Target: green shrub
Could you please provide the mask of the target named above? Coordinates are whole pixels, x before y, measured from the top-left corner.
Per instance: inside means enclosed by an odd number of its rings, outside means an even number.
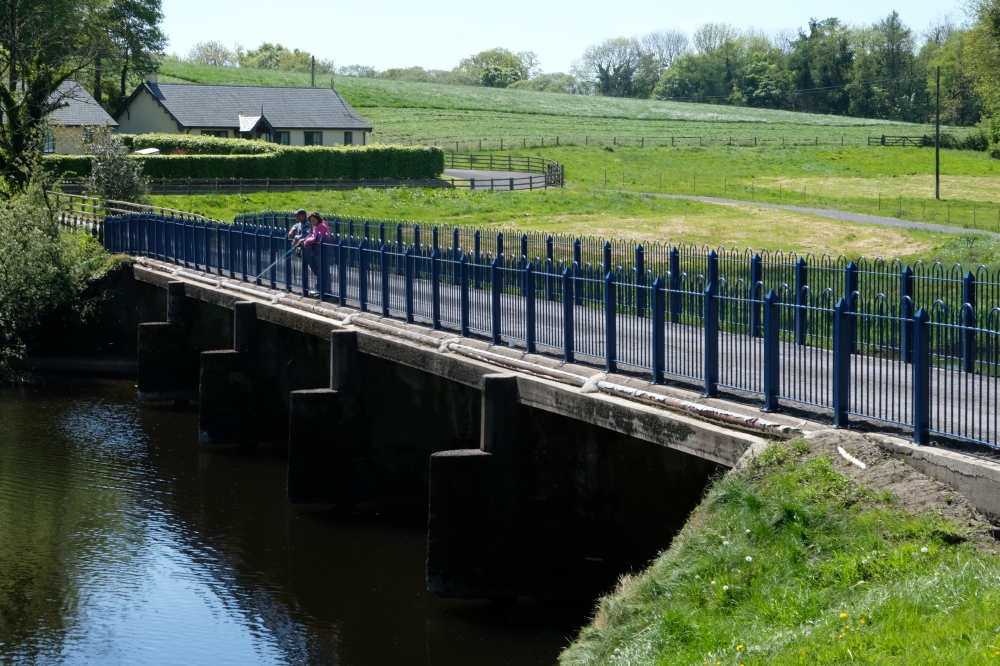
[[[26,342],[37,328],[42,316],[63,304],[73,300],[98,259],[105,256],[103,250],[85,234],[61,234],[40,187],[32,185],[23,194],[0,204],[0,283],[0,382],[13,378],[13,364],[24,356]]]
[[[967,150],[973,150],[982,152],[989,149],[990,141],[990,136],[988,131],[983,127],[979,126],[972,129],[961,141],[960,148]]]
[[[421,179],[438,177],[444,168],[444,153],[438,148],[376,146],[355,148],[309,147],[283,148],[273,153],[262,155],[168,155],[136,157],[144,162],[145,173],[148,178],[292,178],[349,179]]]
[[[232,139],[201,135],[173,134],[162,134],[153,134],[128,135],[129,139],[126,143],[132,150],[155,148],[166,154],[178,150],[184,151],[188,154],[211,155],[235,155],[264,154],[276,152],[281,147],[276,144],[258,140]]]
[[[271,153],[252,155],[178,155],[132,156],[131,159],[142,160],[145,178],[202,178],[343,179],[347,180],[368,179],[425,179],[438,177],[444,170],[444,153],[440,148],[383,146],[360,147],[282,147]],[[88,177],[91,171],[91,156],[45,156],[44,162],[48,170],[58,177],[70,170]]]
[[[42,164],[44,169],[56,178],[88,177],[91,172],[91,157],[88,155],[45,155],[42,160]]]
[[[148,192],[142,166],[138,161],[130,158],[128,149],[118,135],[113,133],[108,126],[94,129],[87,143],[87,148],[91,158],[91,172],[86,181],[85,193],[89,196],[110,200],[133,202],[139,203],[144,201]]]

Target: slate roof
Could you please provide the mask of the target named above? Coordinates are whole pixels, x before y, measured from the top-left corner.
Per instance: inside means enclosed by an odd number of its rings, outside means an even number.
[[[152,83],[146,81],[116,115],[120,116],[128,105],[144,88],[150,92],[176,121],[186,128],[235,128],[240,126],[240,116],[264,116],[272,126],[278,129],[341,129],[371,131],[373,127],[335,91],[329,88],[308,88],[198,84]]]
[[[78,82],[69,80],[62,83],[49,100],[62,102],[66,105],[56,109],[49,114],[48,121],[50,125],[73,126],[90,126],[109,125],[117,128],[117,123]]]

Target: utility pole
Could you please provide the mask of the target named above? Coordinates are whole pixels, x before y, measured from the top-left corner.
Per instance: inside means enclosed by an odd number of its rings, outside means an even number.
[[[315,88],[315,56],[312,56],[311,65],[311,86]]]
[[[940,66],[938,66],[936,72],[936,123],[935,146],[935,198],[940,201]]]

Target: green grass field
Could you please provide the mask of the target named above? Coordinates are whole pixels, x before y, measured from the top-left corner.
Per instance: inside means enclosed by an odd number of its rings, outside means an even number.
[[[564,189],[535,192],[506,192],[406,189],[178,196],[152,196],[155,205],[197,212],[216,219],[230,221],[235,215],[265,210],[293,210],[302,207],[340,215],[419,223],[426,227],[437,223],[499,226],[610,237],[704,244],[716,246],[793,251],[798,253],[843,254],[853,259],[859,256],[962,263],[969,266],[1000,263],[1000,239],[918,231],[834,221],[812,215],[756,208],[752,205],[726,206],[629,194]]]
[[[588,138],[613,142],[614,136],[635,140],[640,137],[700,136],[721,141],[731,136],[779,141],[783,136],[790,140],[839,143],[843,137],[854,143],[865,142],[867,137],[885,134],[923,135],[933,131],[933,127],[886,121],[738,107],[561,94],[450,85],[398,82],[389,80],[336,77],[336,89],[374,124],[373,140],[383,142],[509,137],[513,139],[557,136],[582,143]],[[161,81],[289,86],[310,86],[310,74],[165,62],[160,68]],[[329,85],[329,80],[318,79],[316,85]]]
[[[1000,162],[976,151],[942,150],[942,200],[934,200],[934,150],[922,148],[818,147],[688,147],[633,148],[553,147],[530,152],[565,163],[568,184],[577,189],[610,188],[633,191],[699,195],[843,210],[972,228],[1000,231]]]
[[[444,192],[259,194],[242,197],[155,197],[157,203],[227,219],[244,210],[305,207],[362,216],[478,224],[503,224],[586,233],[821,253],[996,264],[1000,259],[994,239],[957,237],[841,223],[798,213],[779,213],[749,206],[736,207],[604,196],[600,189],[703,195],[839,209],[982,229],[1000,229],[1000,162],[970,151],[942,151],[943,201],[933,200],[933,150],[860,146],[870,134],[929,134],[929,127],[871,120],[732,107],[580,96],[338,77],[337,89],[374,123],[376,141],[435,141],[447,147],[449,138],[460,137],[460,150],[478,149],[477,136],[486,139],[484,148],[496,148],[504,136],[517,154],[535,154],[564,163],[569,189],[562,193],[475,194]],[[277,85],[309,85],[309,74],[164,63],[160,80]],[[713,145],[654,145],[652,138],[674,135],[712,137]],[[758,147],[721,145],[730,136],[758,139]],[[565,146],[566,140],[630,144],[623,146]],[[531,137],[549,136],[545,147],[531,148]],[[815,143],[819,136],[820,146],[791,145],[793,140]],[[634,144],[649,139],[645,148]]]
[[[845,474],[835,449],[810,453],[810,442],[774,443],[748,471],[720,478],[670,547],[643,574],[625,577],[617,590],[600,601],[595,618],[559,660],[563,666],[619,665],[766,666],[813,664],[1000,664],[1000,562],[994,545],[972,536],[960,509],[940,516],[932,505],[920,508],[890,491],[869,487]],[[905,464],[886,460],[887,472],[906,478]],[[942,507],[952,502],[951,496],[941,496],[934,504]]]

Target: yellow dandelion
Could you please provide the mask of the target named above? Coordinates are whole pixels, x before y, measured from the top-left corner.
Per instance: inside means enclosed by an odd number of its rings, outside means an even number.
[[[741,650],[743,647],[743,645],[741,644],[737,646],[737,650]]]
[[[848,617],[847,613],[843,612],[840,614],[840,618],[843,619],[844,619]]]
[[[862,618],[860,621],[860,624],[865,624],[865,619]]]

